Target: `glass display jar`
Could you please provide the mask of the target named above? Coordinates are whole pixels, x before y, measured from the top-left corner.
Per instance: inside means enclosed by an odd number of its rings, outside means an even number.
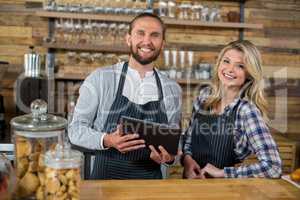
[[[79,151],[71,150],[69,147],[65,148],[57,146],[55,151],[49,150],[45,155],[45,167],[46,165],[45,174],[45,182],[46,186],[44,195],[44,199],[48,200],[65,199],[79,200],[80,185],[81,177],[81,170],[83,162],[83,155]],[[43,194],[41,191],[40,196],[41,194],[41,198]]]
[[[58,143],[62,143],[67,124],[67,120],[61,117],[49,114],[47,114],[47,104],[45,101],[37,99],[31,103],[31,111],[32,113],[16,117],[11,120],[11,123],[13,135],[13,139],[15,146],[15,158],[17,181],[17,187],[15,195],[17,199],[36,199],[38,192],[43,190],[45,183],[42,181],[45,175],[44,156],[45,152],[50,149],[55,149],[55,147]]]

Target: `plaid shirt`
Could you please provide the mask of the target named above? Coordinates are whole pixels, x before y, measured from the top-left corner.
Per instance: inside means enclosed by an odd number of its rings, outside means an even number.
[[[280,177],[282,171],[281,167],[282,163],[279,154],[277,146],[270,133],[269,129],[263,119],[259,110],[255,105],[244,99],[240,98],[236,98],[233,102],[224,109],[224,114],[230,113],[230,112],[237,103],[240,103],[238,107],[235,125],[234,134],[235,149],[234,150],[239,160],[243,160],[251,154],[255,154],[257,158],[258,162],[253,164],[238,166],[240,167],[224,167],[224,173],[226,178],[258,177],[263,177],[276,178]],[[193,123],[195,115],[200,109],[205,100],[209,95],[209,90],[206,89],[202,90],[194,103],[192,117],[189,126],[186,131],[185,136],[185,143],[183,149],[185,155],[192,155],[191,140],[191,124]]]

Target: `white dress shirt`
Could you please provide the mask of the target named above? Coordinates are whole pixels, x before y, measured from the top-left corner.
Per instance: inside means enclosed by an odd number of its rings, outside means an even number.
[[[158,89],[155,76],[154,71],[152,71],[146,72],[144,79],[143,77],[142,79],[138,71],[130,67],[128,67],[128,71],[127,72],[123,90],[123,96],[127,97],[131,102],[138,104],[145,104],[151,101],[157,101],[159,98]]]

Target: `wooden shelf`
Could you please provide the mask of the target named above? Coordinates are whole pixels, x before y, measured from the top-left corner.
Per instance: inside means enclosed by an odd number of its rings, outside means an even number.
[[[45,42],[41,45],[46,48],[57,49],[72,50],[87,51],[91,51],[113,53],[122,53],[129,54],[130,52],[129,48],[124,44],[125,45],[119,44],[105,44],[101,45],[83,44],[75,44],[55,43],[51,43]],[[194,51],[219,51],[225,46],[223,45],[216,45],[212,46],[208,45],[188,44],[178,43],[167,43],[165,47],[167,49],[180,48],[181,50]]]
[[[44,42],[42,46],[47,48],[58,49],[73,50],[92,51],[110,52],[117,53],[128,53],[130,52],[128,47],[124,45],[116,44],[105,44],[101,45],[83,44],[74,44],[56,43],[50,43]]]
[[[45,11],[39,10],[41,11],[36,11],[36,15],[40,17],[53,18],[58,18],[81,19],[86,19],[103,21],[114,22],[130,22],[133,18],[135,16],[123,15],[103,14],[81,13],[61,12],[49,11]],[[175,26],[183,26],[204,27],[219,28],[240,29],[263,29],[263,25],[261,24],[238,23],[226,22],[204,22],[192,20],[184,20],[162,17],[164,18],[162,18],[166,25]]]
[[[58,73],[55,75],[55,79],[58,80],[66,80],[81,81],[85,79],[88,75],[88,74],[70,73]],[[206,80],[188,79],[176,79],[177,83],[181,85],[196,85],[211,84],[211,80]]]

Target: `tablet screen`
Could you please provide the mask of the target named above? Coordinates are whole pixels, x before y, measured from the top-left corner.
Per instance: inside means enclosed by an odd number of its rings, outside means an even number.
[[[181,129],[169,127],[168,125],[151,122],[129,117],[122,116],[121,118],[121,122],[123,127],[123,132],[126,134],[136,133],[139,134],[140,138],[145,140],[147,146],[152,145],[157,149],[159,145],[163,146],[168,152],[169,153],[175,155],[177,154],[178,146],[181,133]]]

